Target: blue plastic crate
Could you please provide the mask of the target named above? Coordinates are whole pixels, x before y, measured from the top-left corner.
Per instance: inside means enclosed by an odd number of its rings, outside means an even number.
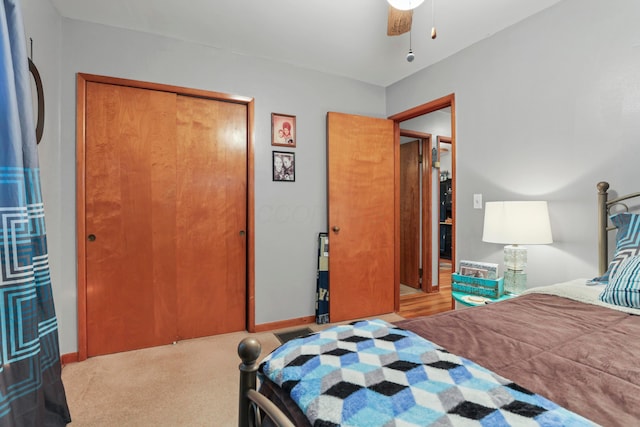
[[[491,298],[500,298],[504,293],[504,278],[501,277],[497,279],[486,279],[468,276],[464,276],[453,272],[452,277],[452,291],[459,292]]]

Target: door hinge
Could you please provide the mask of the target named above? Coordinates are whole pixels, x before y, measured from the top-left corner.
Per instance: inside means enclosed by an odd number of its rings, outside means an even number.
[[[423,269],[421,268],[419,268],[418,275],[419,273],[419,278],[422,279],[423,277]]]
[[[421,164],[423,163],[423,156],[421,153],[418,158],[418,163]]]

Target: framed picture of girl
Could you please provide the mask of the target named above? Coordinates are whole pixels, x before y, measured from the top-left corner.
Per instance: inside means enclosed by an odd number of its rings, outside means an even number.
[[[273,151],[272,154],[273,157],[272,164],[273,181],[282,181],[295,182],[295,153],[291,152],[287,152]]]
[[[296,147],[296,116],[274,113],[273,113],[271,114],[272,128],[272,145],[277,146]]]

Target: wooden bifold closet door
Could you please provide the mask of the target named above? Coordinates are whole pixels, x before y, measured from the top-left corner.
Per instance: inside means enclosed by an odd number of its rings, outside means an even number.
[[[246,276],[247,118],[246,105],[180,95],[176,93],[88,81],[86,88],[85,172],[86,276],[86,331],[88,356],[93,356],[171,343],[177,340],[242,330],[246,327]]]

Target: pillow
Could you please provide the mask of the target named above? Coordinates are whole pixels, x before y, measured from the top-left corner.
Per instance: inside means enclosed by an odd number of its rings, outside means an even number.
[[[640,256],[627,257],[621,264],[619,264],[615,273],[611,275],[609,282],[603,291],[599,296],[599,299],[604,302],[620,306],[636,308],[640,308]]]
[[[617,227],[616,242],[616,248],[614,256],[607,269],[604,275],[593,279],[593,282],[608,283],[610,279],[615,273],[621,263],[628,258],[633,256],[640,255],[640,215],[624,212],[612,215],[610,219],[613,225]]]

